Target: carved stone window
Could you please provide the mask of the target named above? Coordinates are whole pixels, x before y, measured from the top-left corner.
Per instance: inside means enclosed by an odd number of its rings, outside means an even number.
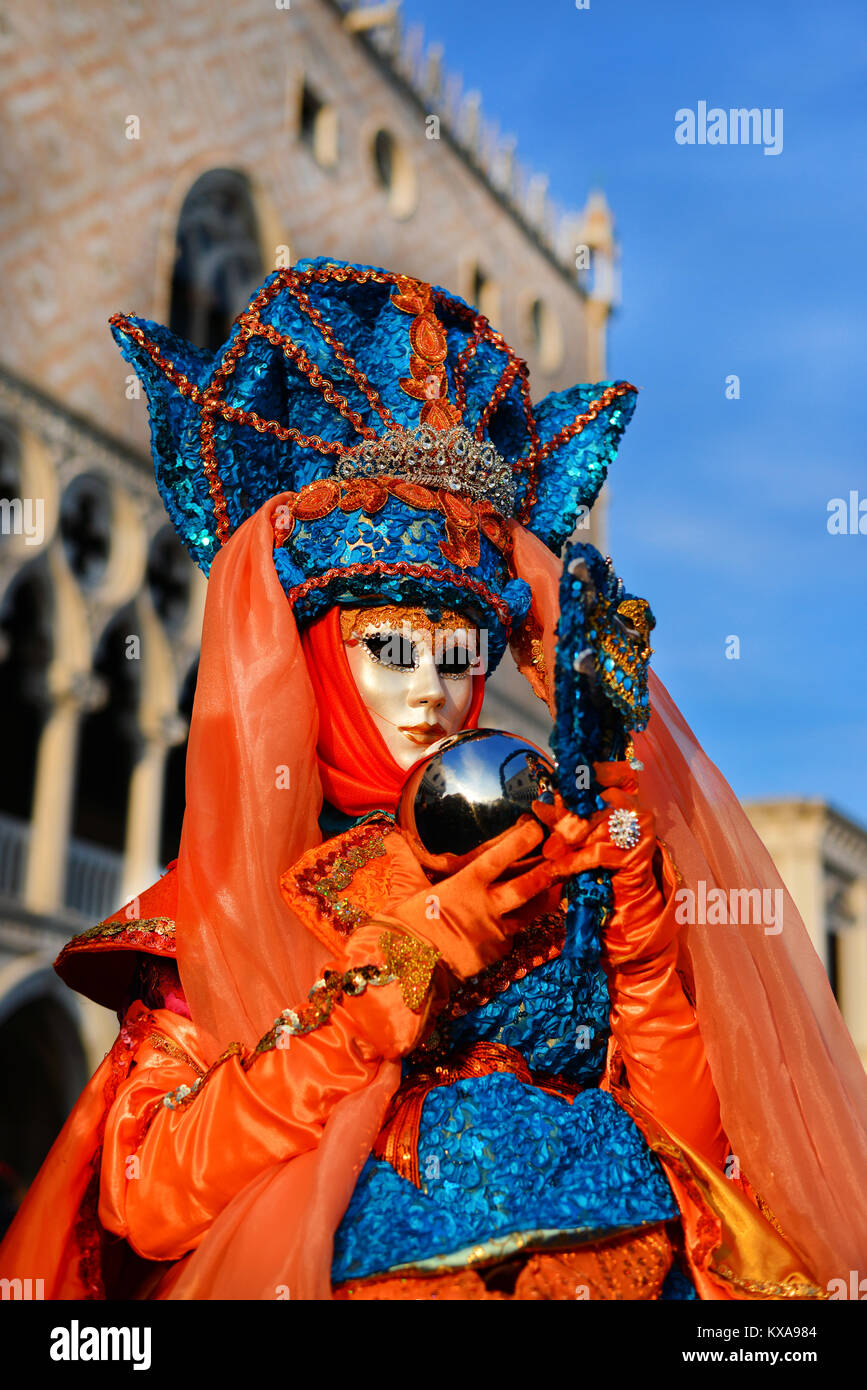
[[[561,365],[563,357],[563,339],[560,324],[554,311],[543,299],[535,298],[530,305],[528,329],[530,339],[538,355],[539,367],[546,372],[554,372]]]
[[[170,748],[166,760],[160,843],[160,856],[162,863],[166,864],[177,857],[185,808],[185,766],[188,739]],[[198,659],[188,671],[183,683],[178,703],[179,714],[189,728],[198,674]]]
[[[496,326],[500,317],[500,286],[484,267],[479,262],[473,261],[467,267],[465,278],[465,298],[483,315]]]
[[[310,149],[317,163],[326,168],[335,167],[338,159],[338,121],[337,110],[322,99],[305,79],[301,91],[298,132],[303,143]]]
[[[31,812],[37,752],[49,700],[47,670],[54,654],[52,638],[53,607],[51,590],[44,564],[22,570],[7,592],[0,608],[0,720],[8,735],[4,744],[2,771],[0,778],[0,812],[26,820]],[[0,864],[0,881],[6,880],[4,866]],[[6,881],[5,888],[21,887]]]
[[[0,1238],[6,1231],[17,1195],[33,1181],[42,1162],[87,1079],[90,1070],[72,1013],[49,994],[50,984],[37,993],[36,980],[41,977],[26,977],[10,999],[2,1001],[9,1009],[0,1021],[0,1066],[4,1080],[0,1111],[0,1146],[5,1157],[0,1182]],[[22,999],[16,1008],[17,994]]]
[[[417,202],[417,180],[415,170],[408,153],[389,130],[380,127],[373,137],[371,152],[374,174],[379,185],[388,194],[388,209],[394,217],[401,220],[409,217],[415,209]]]
[[[170,328],[197,346],[214,352],[226,342],[233,319],[242,311],[264,277],[258,225],[248,177],[238,170],[214,169],[201,176],[186,195],[178,221],[175,263],[172,282]]]
[[[17,427],[13,421],[0,417],[0,497],[9,500],[21,496],[21,475],[20,440]]]
[[[159,531],[152,542],[148,558],[147,573],[147,583],[156,612],[170,633],[178,632],[184,625],[188,612],[192,572],[191,563],[171,526],[166,526]]]
[[[140,632],[134,607],[130,604],[113,618],[103,634],[97,648],[93,669],[107,692],[106,702],[86,715],[80,726],[76,784],[72,820],[73,837],[90,845],[121,852],[125,845],[130,777],[141,750],[142,737],[138,722],[140,691],[140,657],[132,639]]]
[[[60,513],[60,531],[64,549],[71,570],[84,586],[93,587],[99,584],[106,572],[110,555],[112,532],[112,502],[110,489],[104,480],[94,474],[85,473],[74,478],[63,494]]]

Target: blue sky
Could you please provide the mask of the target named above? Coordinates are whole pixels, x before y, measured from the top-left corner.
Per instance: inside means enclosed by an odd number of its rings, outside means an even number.
[[[482,92],[484,112],[518,137],[519,158],[550,175],[550,194],[564,206],[581,207],[594,185],[603,188],[615,213],[622,252],[623,303],[610,335],[609,376],[629,378],[643,390],[611,479],[609,549],[628,587],[649,599],[657,616],[655,665],[708,752],[742,799],[795,795],[824,798],[867,825],[867,535],[828,535],[827,502],[855,490],[866,503],[867,173],[867,12],[862,1],[730,0],[725,4],[590,0],[590,10],[577,10],[572,0],[403,2],[404,20],[425,22],[426,40],[444,43],[446,67]],[[767,157],[759,146],[683,146],[674,140],[676,110],[709,106],[783,108],[783,152]],[[725,399],[725,377],[739,375],[741,399]],[[740,637],[740,660],[725,659],[726,637]]]

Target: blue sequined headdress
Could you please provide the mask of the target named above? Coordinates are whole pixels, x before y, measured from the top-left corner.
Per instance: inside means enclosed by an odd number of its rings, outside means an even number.
[[[513,572],[507,519],[514,516],[557,552],[597,496],[635,403],[635,388],[625,382],[578,385],[531,404],[527,367],[483,317],[457,296],[404,275],[319,258],[274,272],[235,322],[226,345],[213,355],[195,348],[159,325],[122,314],[111,318],[115,338],[147,388],[157,485],[188,553],[207,572],[216,552],[238,526],[278,492],[290,491],[289,501],[275,511],[275,565],[299,623],[308,623],[336,602],[407,602],[472,612],[488,630],[491,669],[529,609],[529,589]]]

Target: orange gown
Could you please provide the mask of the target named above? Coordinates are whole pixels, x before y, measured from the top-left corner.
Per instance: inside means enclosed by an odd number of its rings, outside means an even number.
[[[3,1247],[3,1273],[53,1253],[37,1240],[26,1209],[53,1195],[59,1221],[52,1235],[55,1272],[47,1297],[169,1297],[187,1261],[231,1199],[264,1170],[316,1148],[335,1101],[368,1085],[382,1058],[399,1058],[413,1051],[429,1031],[432,1013],[448,1006],[434,952],[393,917],[396,871],[388,836],[369,826],[357,828],[312,849],[282,877],[282,892],[304,925],[335,947],[330,982],[294,1013],[311,1029],[285,1037],[279,1021],[251,1051],[234,1044],[208,1068],[179,992],[132,1000],[116,1044],[57,1141]],[[679,976],[675,937],[641,968],[609,969],[612,1038],[604,1085],[628,1111],[661,1161],[682,1212],[680,1243],[697,1290],[703,1298],[815,1297],[819,1292],[786,1241],[758,1209],[743,1182],[725,1179],[722,1166],[728,1150],[694,1012]],[[569,1251],[527,1251],[503,1284],[472,1268],[409,1279],[382,1277],[339,1288],[334,1296],[355,1298],[574,1299],[577,1283],[593,1297],[656,1297],[674,1256],[671,1234],[660,1228]],[[129,983],[143,946],[152,960],[173,958],[174,866],[138,903],[143,916],[130,922],[123,912],[69,944],[57,963],[62,977],[105,998]],[[533,932],[524,932],[497,971],[498,982],[539,962],[527,953]],[[663,855],[662,874],[669,917],[676,871]],[[491,1055],[487,1069],[518,1069],[514,1059]],[[388,1153],[388,1121],[375,1151]],[[548,937],[541,959],[558,949]],[[527,1074],[526,1084],[546,1084]],[[358,990],[362,969],[370,976]]]

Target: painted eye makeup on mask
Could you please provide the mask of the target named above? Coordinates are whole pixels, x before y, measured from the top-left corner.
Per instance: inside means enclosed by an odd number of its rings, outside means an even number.
[[[366,635],[360,639],[369,656],[379,664],[389,669],[408,672],[417,668],[423,648],[420,644],[397,632],[380,631]],[[436,654],[435,666],[439,676],[448,679],[462,679],[473,672],[478,663],[477,655],[464,644],[449,637]]]

